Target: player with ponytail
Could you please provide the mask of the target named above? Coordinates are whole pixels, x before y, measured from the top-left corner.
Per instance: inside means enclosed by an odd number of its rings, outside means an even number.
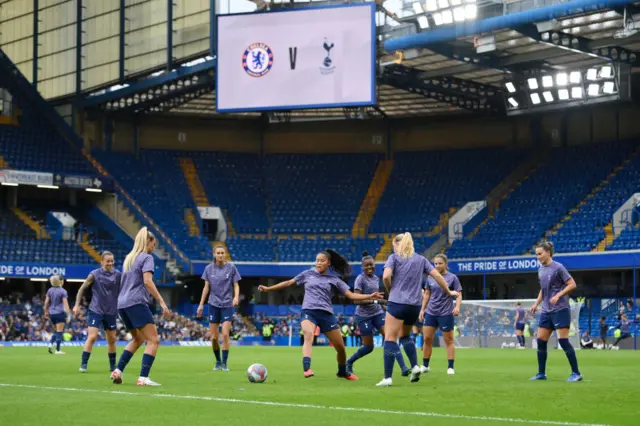
[[[541,314],[538,325],[537,340],[537,352],[539,371],[531,380],[546,380],[547,342],[555,329],[559,343],[566,355],[571,367],[572,373],[567,382],[577,382],[583,379],[578,367],[578,363],[575,351],[568,338],[570,329],[571,319],[569,300],[569,294],[576,289],[576,284],[573,278],[562,264],[553,260],[554,247],[552,242],[545,241],[536,246],[535,253],[541,265],[538,272],[539,280],[541,288],[536,301],[531,308],[531,314],[535,313],[538,307],[542,304]]]
[[[304,334],[303,355],[304,378],[314,377],[314,373],[311,367],[312,348],[315,329],[319,327],[321,332],[325,334],[337,352],[338,369],[337,376],[348,380],[358,380],[358,377],[348,371],[346,365],[346,352],[344,344],[332,306],[333,289],[354,301],[370,301],[383,299],[382,293],[376,291],[371,294],[360,294],[351,292],[348,286],[342,279],[350,274],[351,268],[347,260],[336,251],[328,249],[318,253],[316,257],[315,268],[304,271],[294,278],[269,287],[263,285],[259,285],[259,291],[264,292],[278,291],[295,285],[304,286],[305,291],[301,314],[302,321],[301,326]]]
[[[450,290],[446,281],[427,259],[415,253],[414,244],[411,234],[407,232],[397,235],[393,240],[394,253],[390,255],[384,267],[383,279],[385,287],[389,293],[385,323],[384,364],[384,379],[377,384],[377,386],[391,386],[393,369],[396,358],[400,349],[397,343],[399,339],[409,359],[412,368],[410,382],[418,382],[422,370],[418,364],[415,344],[410,336],[411,330],[419,316],[422,299],[422,283],[424,274],[429,274],[449,297],[458,296],[458,292]]]
[[[146,342],[146,346],[142,360],[141,372],[137,382],[137,386],[160,386],[160,384],[150,380],[149,376],[160,342],[152,312],[149,307],[154,298],[160,306],[165,317],[171,313],[153,282],[154,262],[152,254],[156,244],[156,240],[153,234],[144,227],[136,235],[133,248],[124,261],[120,292],[118,298],[118,313],[125,326],[133,338],[128,344],[121,355],[117,368],[111,373],[111,380],[116,384],[122,383],[122,373],[136,351]]]

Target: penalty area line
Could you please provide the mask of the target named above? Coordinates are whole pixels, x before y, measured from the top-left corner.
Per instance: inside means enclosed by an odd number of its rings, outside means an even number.
[[[599,424],[546,420],[537,420],[488,416],[481,416],[428,412],[390,410],[370,408],[349,407],[307,404],[250,400],[203,396],[180,395],[160,393],[151,393],[89,389],[44,386],[0,383],[0,388],[16,388],[63,392],[96,393],[104,394],[162,398],[181,400],[193,400],[265,406],[289,408],[297,408],[341,411],[358,413],[396,415],[462,420],[513,423],[539,425],[566,426],[612,426],[607,424]]]

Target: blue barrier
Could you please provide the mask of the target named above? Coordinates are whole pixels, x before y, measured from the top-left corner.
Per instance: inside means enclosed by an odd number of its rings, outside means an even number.
[[[457,274],[474,274],[478,275],[489,274],[533,272],[540,266],[534,256],[513,256],[507,257],[472,259],[450,259],[449,264],[450,270]],[[554,260],[563,263],[569,270],[632,269],[640,264],[640,250],[598,253],[562,254],[554,255]],[[0,277],[29,278],[46,278],[54,274],[62,274],[68,278],[84,278],[98,265],[24,263],[12,262],[0,262]],[[313,266],[312,262],[306,263],[272,263],[234,262],[243,277],[272,277],[291,278]],[[203,263],[193,263],[193,274],[200,276],[207,264]],[[361,273],[361,263],[354,263],[352,277],[356,276]],[[379,276],[383,271],[383,263],[377,263],[376,272]]]
[[[527,24],[555,19],[566,16],[605,9],[611,9],[617,6],[622,6],[633,3],[635,0],[576,0],[567,2],[558,3],[553,5],[511,14],[469,22],[461,23],[389,40],[384,43],[384,51],[391,52],[412,48],[428,47],[429,44],[448,41],[464,37],[478,35],[504,29],[513,28]]]

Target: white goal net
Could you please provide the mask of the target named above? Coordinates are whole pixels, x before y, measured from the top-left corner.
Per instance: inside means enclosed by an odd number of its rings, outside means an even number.
[[[529,311],[536,299],[526,299],[524,300],[467,300],[462,302],[460,315],[455,320],[455,342],[457,347],[464,348],[517,348],[517,341],[514,328],[516,304],[520,302],[522,307],[526,312],[524,334],[527,348],[536,348],[535,338],[540,317],[540,309],[532,316]],[[575,348],[579,349],[580,345],[579,316],[582,303],[571,301],[570,305],[571,311],[570,341]],[[557,337],[554,333],[550,340],[551,347],[557,346]],[[440,345],[445,346],[440,337]]]

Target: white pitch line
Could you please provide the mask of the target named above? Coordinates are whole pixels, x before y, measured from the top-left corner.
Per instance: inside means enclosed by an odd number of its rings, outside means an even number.
[[[367,408],[328,406],[319,405],[249,400],[201,396],[178,395],[158,393],[151,393],[101,390],[29,385],[0,383],[0,387],[75,392],[87,392],[116,395],[139,396],[155,397],[175,399],[209,401],[217,402],[291,408],[302,408],[353,412],[360,413],[369,413],[426,417],[450,419],[529,424],[561,426],[612,426],[607,424],[598,424],[545,420],[535,420],[516,418],[506,418],[490,416],[478,416],[429,412],[402,411]]]

